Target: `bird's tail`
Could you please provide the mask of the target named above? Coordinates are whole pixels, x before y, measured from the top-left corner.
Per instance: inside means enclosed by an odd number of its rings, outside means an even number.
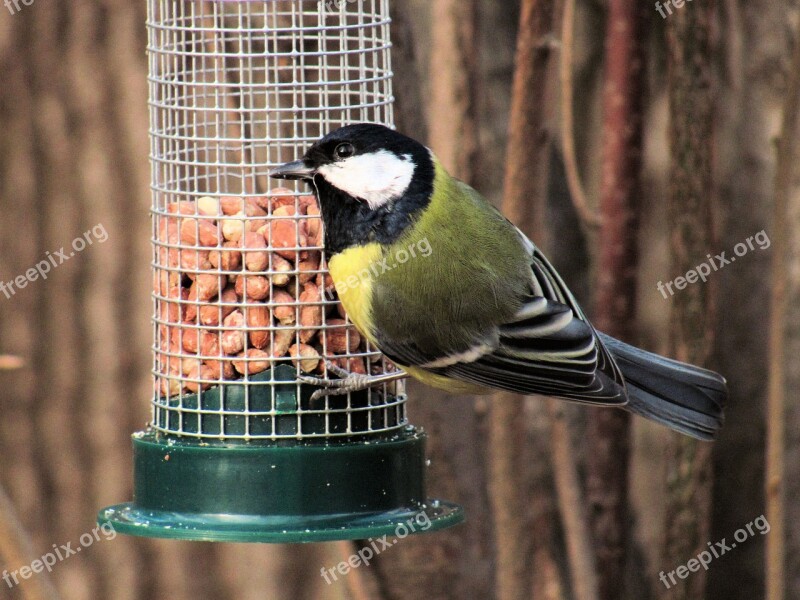
[[[600,338],[615,359],[625,379],[630,402],[623,407],[632,412],[699,439],[712,441],[723,424],[727,392],[725,379],[717,373],[657,355],[626,344],[610,336],[600,333]]]

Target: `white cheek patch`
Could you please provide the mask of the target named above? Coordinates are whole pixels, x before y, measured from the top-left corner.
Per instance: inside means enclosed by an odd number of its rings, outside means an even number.
[[[387,150],[381,150],[377,152],[353,156],[321,167],[317,170],[330,184],[353,197],[365,200],[373,210],[402,195],[407,189],[413,177],[415,166],[410,155],[406,154],[400,157]]]

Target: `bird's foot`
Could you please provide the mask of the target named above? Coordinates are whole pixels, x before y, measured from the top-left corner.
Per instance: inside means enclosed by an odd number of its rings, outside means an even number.
[[[372,387],[406,378],[408,375],[402,371],[387,373],[379,375],[369,375],[352,373],[326,360],[327,371],[335,375],[340,379],[327,379],[309,376],[301,376],[297,378],[300,383],[316,386],[322,388],[313,392],[310,399],[312,402],[326,396],[337,395],[343,395],[353,392],[361,391]]]

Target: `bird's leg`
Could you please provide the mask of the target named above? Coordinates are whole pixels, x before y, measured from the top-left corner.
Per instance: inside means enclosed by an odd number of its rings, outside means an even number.
[[[326,361],[327,370],[341,379],[326,379],[308,376],[298,376],[298,382],[322,387],[311,394],[311,402],[322,397],[332,395],[343,395],[353,392],[364,390],[377,385],[393,382],[408,377],[404,370],[377,375],[355,374]]]

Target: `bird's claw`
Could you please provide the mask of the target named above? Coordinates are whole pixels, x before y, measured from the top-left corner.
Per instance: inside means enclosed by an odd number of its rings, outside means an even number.
[[[325,396],[344,395],[352,392],[361,391],[388,381],[404,377],[402,373],[373,376],[362,374],[354,374],[328,361],[324,361],[328,371],[340,379],[327,379],[309,376],[298,376],[298,382],[321,388],[314,391],[309,399],[313,402]]]
[[[325,360],[325,365],[328,372],[332,373],[341,379],[345,379],[353,375],[352,373],[328,360]]]

